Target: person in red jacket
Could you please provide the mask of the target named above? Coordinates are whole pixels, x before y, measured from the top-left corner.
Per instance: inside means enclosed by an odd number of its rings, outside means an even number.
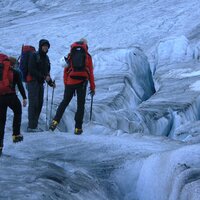
[[[9,57],[3,54],[0,54],[0,60],[3,60],[3,64],[1,69],[5,69],[4,70],[0,72],[0,74],[4,76],[3,77],[1,76],[0,81],[0,154],[1,156],[4,144],[3,139],[4,141],[4,132],[6,121],[6,115],[8,106],[14,113],[12,128],[13,128],[13,135],[12,133],[13,141],[14,143],[23,141],[23,136],[20,132],[22,113],[22,108],[21,103],[16,93],[15,86],[17,86],[21,95],[23,99],[23,106],[26,106],[27,102],[27,98],[26,95],[25,90],[22,83],[21,76],[20,72],[16,69],[15,70],[15,65],[17,61],[14,57]],[[6,87],[6,80],[9,80],[9,85],[8,83]],[[8,69],[7,73],[5,72],[6,68]],[[5,77],[4,75],[5,73],[6,75]]]
[[[71,50],[67,57],[65,58],[67,65],[64,70],[64,82],[65,86],[64,97],[62,101],[58,107],[56,114],[49,128],[49,129],[53,131],[56,127],[60,121],[66,108],[70,102],[72,98],[75,93],[77,94],[77,110],[75,114],[75,129],[74,133],[78,135],[82,133],[83,132],[82,127],[83,122],[84,112],[86,93],[88,81],[89,81],[90,85],[90,91],[91,95],[95,95],[95,86],[93,68],[92,58],[90,54],[88,53],[88,49],[87,40],[85,39],[81,39],[80,41],[76,42],[71,45]]]

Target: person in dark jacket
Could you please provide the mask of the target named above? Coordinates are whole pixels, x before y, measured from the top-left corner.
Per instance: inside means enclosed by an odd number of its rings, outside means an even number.
[[[55,83],[52,80],[50,76],[50,63],[49,58],[47,54],[50,47],[50,45],[49,41],[45,39],[41,39],[39,42],[39,50],[31,55],[29,60],[28,71],[27,83],[28,97],[29,102],[28,111],[28,126],[27,131],[30,132],[38,132],[43,130],[38,127],[38,122],[41,111],[42,110],[44,93],[44,86],[45,80],[50,87],[55,87]]]
[[[16,84],[18,88],[23,99],[23,106],[25,107],[27,103],[27,99],[25,91],[22,82],[20,72],[14,68],[14,67],[16,63],[16,59],[13,57],[7,57],[10,62],[11,68],[10,72],[12,75],[12,80],[10,80],[10,89],[4,92],[0,91],[0,156],[1,154],[3,149],[4,143],[4,132],[6,120],[6,115],[8,106],[14,113],[12,128],[13,126],[13,135],[12,133],[13,141],[14,143],[18,142],[23,141],[23,136],[20,132],[21,121],[22,111],[22,107],[19,99],[16,94],[15,88]]]
[[[88,81],[89,79],[90,85],[90,91],[91,95],[95,95],[95,84],[94,80],[93,67],[92,58],[90,54],[88,53],[88,49],[87,40],[83,38],[81,40],[72,44],[71,48],[81,45],[80,46],[85,49],[86,54],[86,58],[84,71],[77,71],[72,69],[72,59],[70,59],[71,55],[72,54],[68,54],[68,57],[66,58],[67,66],[65,67],[64,74],[64,82],[65,86],[64,97],[58,108],[55,116],[49,128],[53,131],[56,127],[60,121],[65,110],[68,105],[76,92],[77,96],[77,110],[75,116],[75,128],[74,133],[78,135],[82,133],[83,131],[82,127],[84,114],[85,102],[87,86]]]

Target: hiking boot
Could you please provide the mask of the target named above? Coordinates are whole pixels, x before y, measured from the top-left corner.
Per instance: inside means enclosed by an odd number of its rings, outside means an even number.
[[[78,135],[82,134],[83,130],[78,128],[75,128],[74,134]]]
[[[55,120],[54,119],[49,127],[50,130],[54,131],[58,124],[59,123]]]
[[[12,137],[13,139],[13,143],[15,143],[23,141],[23,135],[19,134],[20,135],[13,135]]]
[[[28,126],[27,131],[28,132],[33,132],[31,133],[36,132],[40,132],[44,131],[40,128],[29,128]]]

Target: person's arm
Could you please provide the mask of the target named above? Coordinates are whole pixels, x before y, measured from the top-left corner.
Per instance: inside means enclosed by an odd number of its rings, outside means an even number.
[[[46,78],[45,76],[45,80],[50,87],[54,87],[55,88],[56,87],[55,80],[53,81],[50,75],[51,65],[50,61],[48,56],[46,54],[47,58],[46,56],[47,61],[45,62],[47,62],[47,66],[48,72]]]
[[[23,99],[27,99],[26,94],[22,81],[21,76],[19,71],[14,71],[15,80],[18,88]]]
[[[25,90],[22,82],[22,78],[20,72],[16,70],[13,70],[14,74],[14,83],[15,81],[14,85],[16,84],[18,88],[23,99],[23,106],[24,108],[27,104],[27,99]]]
[[[95,87],[94,76],[93,67],[92,58],[89,54],[88,63],[89,73],[89,77],[90,87],[91,93],[95,94]]]

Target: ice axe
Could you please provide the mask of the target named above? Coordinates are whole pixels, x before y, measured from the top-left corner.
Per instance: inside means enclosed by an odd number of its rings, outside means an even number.
[[[47,85],[47,89],[46,100],[46,130],[48,130],[48,84],[45,85]]]
[[[54,91],[55,87],[53,87],[52,94],[51,102],[50,115],[50,122],[52,119],[52,111],[53,103],[54,95]],[[54,79],[53,84],[55,84],[55,80]]]

